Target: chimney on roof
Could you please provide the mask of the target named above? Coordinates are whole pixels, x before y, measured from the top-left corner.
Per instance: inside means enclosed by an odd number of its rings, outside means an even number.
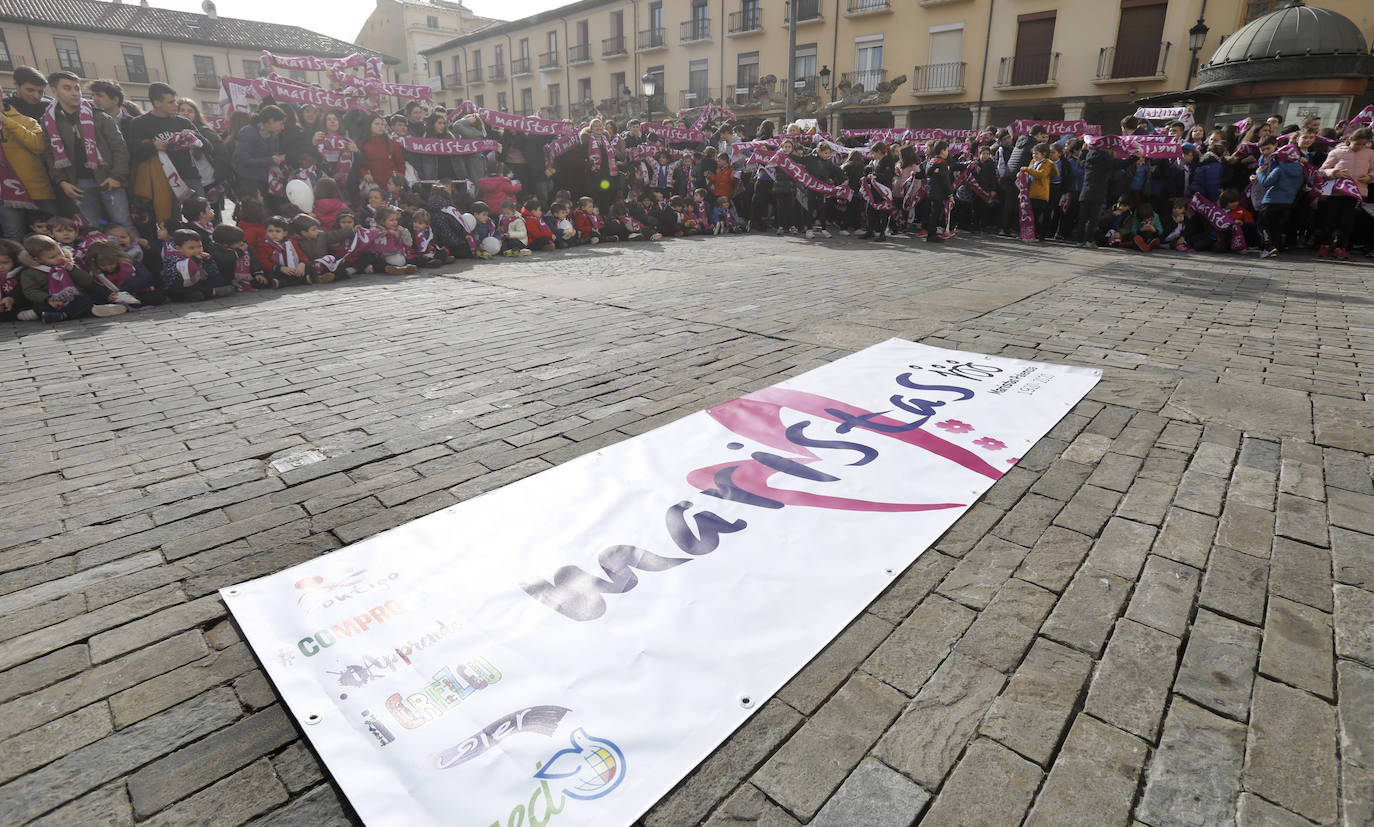
[[[214,0],[204,0],[202,4],[202,9],[209,20],[217,20],[217,9]]]
[[[140,6],[144,8],[149,8],[149,0],[140,0]]]

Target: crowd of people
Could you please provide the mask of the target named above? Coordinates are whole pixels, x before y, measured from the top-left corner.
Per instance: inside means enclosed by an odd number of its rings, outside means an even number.
[[[957,143],[900,130],[844,138],[791,124],[778,134],[768,120],[752,130],[714,107],[658,123],[594,118],[582,125],[506,115],[466,105],[452,112],[413,101],[390,117],[359,107],[337,110],[264,98],[252,114],[240,108],[218,130],[169,85],[151,83],[147,113],[126,101],[117,82],[79,77],[19,67],[0,116],[0,319],[54,322],[86,315],[111,316],[168,301],[198,301],[250,291],[329,283],[367,273],[404,275],[459,259],[528,256],[578,245],[751,232],[883,240],[902,234],[939,244],[959,230],[1152,253],[1159,249],[1277,256],[1302,247],[1341,260],[1358,248],[1374,258],[1374,160],[1368,114],[1326,129],[1315,117],[1293,125],[1276,118],[1214,128],[1126,117],[1119,136],[1097,137],[1040,125],[965,133]]]

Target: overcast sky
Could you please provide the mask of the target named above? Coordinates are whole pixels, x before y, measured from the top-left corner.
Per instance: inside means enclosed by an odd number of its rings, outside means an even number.
[[[216,0],[217,12],[222,16],[261,20],[302,26],[351,43],[363,22],[375,6],[374,0],[300,0],[286,4],[279,0]],[[514,19],[563,5],[570,0],[466,0],[465,5],[478,15],[504,19]],[[201,11],[201,0],[149,0],[152,6],[197,12]]]

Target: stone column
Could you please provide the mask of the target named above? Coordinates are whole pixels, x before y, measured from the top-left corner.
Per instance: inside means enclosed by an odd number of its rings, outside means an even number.
[[[1063,120],[1068,121],[1082,120],[1086,106],[1086,102],[1082,101],[1066,101],[1062,104],[1064,112]]]
[[[991,104],[970,104],[969,108],[971,112],[972,120],[971,128],[976,130],[982,129],[988,125],[992,108]]]

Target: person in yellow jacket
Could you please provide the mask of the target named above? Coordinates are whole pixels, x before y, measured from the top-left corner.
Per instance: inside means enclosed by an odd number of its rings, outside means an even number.
[[[1037,240],[1044,240],[1048,223],[1050,205],[1049,202],[1051,186],[1050,181],[1054,170],[1053,163],[1049,159],[1049,144],[1041,143],[1032,147],[1032,159],[1027,171],[1030,178],[1028,193],[1034,215]]]
[[[36,120],[21,113],[7,102],[0,113],[0,150],[4,157],[0,170],[7,166],[14,174],[13,179],[6,175],[4,204],[0,208],[0,227],[4,237],[18,241],[27,235],[28,218],[24,208],[12,205],[22,202],[14,198],[12,181],[21,185],[29,200],[39,208],[51,214],[56,212],[57,202],[44,159],[47,143],[42,129]]]

